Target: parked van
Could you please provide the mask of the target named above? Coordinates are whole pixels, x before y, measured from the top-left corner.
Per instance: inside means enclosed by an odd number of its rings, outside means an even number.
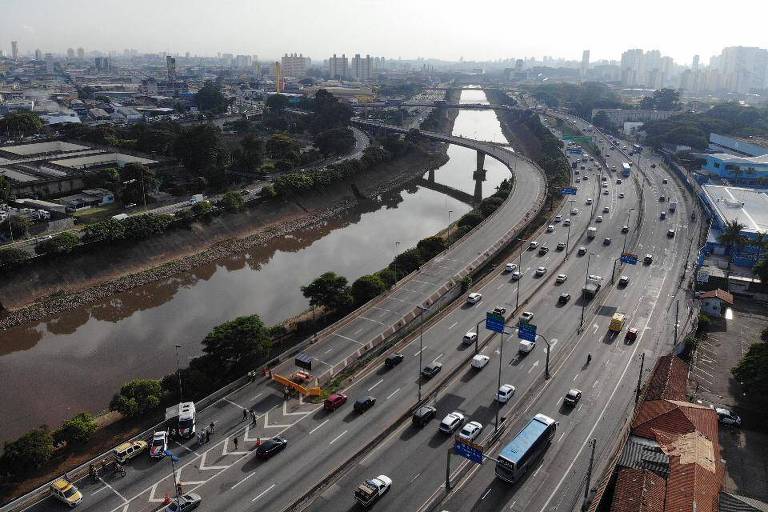
[[[180,436],[184,438],[190,438],[194,436],[196,431],[196,410],[193,402],[183,402],[178,404],[178,431]]]
[[[596,236],[597,228],[595,227],[589,227],[587,231],[588,240],[589,239],[594,239]]]

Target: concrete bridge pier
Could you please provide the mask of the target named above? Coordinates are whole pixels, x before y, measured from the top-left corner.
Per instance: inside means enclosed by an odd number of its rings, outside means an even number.
[[[482,170],[484,166],[485,157],[485,153],[481,152],[482,151],[477,151],[477,170]]]
[[[484,176],[480,179],[476,178],[475,183],[473,195],[473,200],[475,204],[479,204],[483,198],[483,191],[482,184],[485,180]]]
[[[428,182],[431,183],[435,183],[435,171],[434,169],[430,169],[428,173]]]

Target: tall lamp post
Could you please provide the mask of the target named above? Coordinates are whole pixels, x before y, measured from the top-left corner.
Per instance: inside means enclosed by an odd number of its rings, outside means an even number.
[[[521,244],[518,262],[518,270],[516,270],[520,273],[520,277],[517,279],[516,286],[516,304],[515,309],[517,310],[519,306],[520,281],[522,278],[522,254],[525,249]],[[516,238],[516,241],[520,241],[524,244],[529,242],[529,240],[518,238]]]
[[[447,237],[448,245],[450,245],[451,223],[451,217],[453,212],[452,210],[448,210],[448,220],[447,233]]]
[[[179,350],[183,347],[179,344],[175,345],[176,353],[176,370],[178,380],[179,394],[179,402],[181,403],[183,400],[182,385],[182,381],[180,371],[180,361]]]
[[[635,210],[635,208],[630,208],[627,212],[627,217],[626,226],[629,227],[631,212]],[[622,254],[626,251],[626,247],[627,239],[629,232],[628,230],[624,235],[624,241],[623,245]]]
[[[572,222],[568,222],[568,231],[566,245],[566,249],[565,258],[569,257],[568,256],[570,238],[571,226]],[[576,201],[572,199],[568,201],[571,203],[571,209],[573,209],[573,203]]]
[[[595,253],[589,252],[587,262],[585,276],[585,288],[588,282],[589,273],[589,269],[591,257]],[[587,300],[582,299],[582,304],[580,324],[580,328],[583,326],[585,310]]]
[[[397,266],[396,259],[398,255],[398,249],[400,242],[395,240],[394,245],[395,248],[394,253],[393,268],[395,275],[395,276],[396,281],[400,281],[399,280],[397,272]]]
[[[422,360],[423,356],[423,328],[424,324],[423,315],[425,311],[429,311],[429,308],[419,304],[420,314],[419,312],[420,320],[420,326],[419,343],[420,347],[419,354],[418,381],[418,402],[421,402],[422,396],[422,378],[421,373],[423,366]]]

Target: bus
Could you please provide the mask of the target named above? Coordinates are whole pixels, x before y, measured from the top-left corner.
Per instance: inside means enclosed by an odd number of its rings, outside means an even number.
[[[622,176],[625,177],[629,177],[630,175],[631,164],[627,162],[623,162],[622,165]]]
[[[506,482],[513,483],[525,474],[530,464],[534,462],[542,455],[553,439],[557,428],[557,422],[553,419],[540,413],[535,415],[523,429],[517,434],[513,440],[502,449],[498,456],[495,471],[496,476]]]

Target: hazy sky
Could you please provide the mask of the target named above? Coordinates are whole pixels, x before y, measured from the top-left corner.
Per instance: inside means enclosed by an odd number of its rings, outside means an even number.
[[[162,51],[210,55],[216,52],[254,54],[265,60],[296,51],[320,61],[333,53],[357,53],[394,58],[434,57],[443,59],[488,60],[550,55],[580,60],[582,49],[591,49],[592,60],[603,58],[618,59],[625,48],[658,49],[682,63],[689,63],[693,54],[700,54],[704,63],[724,46],[768,46],[764,23],[768,16],[768,0],[613,0],[268,0],[0,0],[0,47],[9,53],[11,40],[19,40],[20,51],[64,52],[68,47],[119,51],[130,47],[146,53]]]

